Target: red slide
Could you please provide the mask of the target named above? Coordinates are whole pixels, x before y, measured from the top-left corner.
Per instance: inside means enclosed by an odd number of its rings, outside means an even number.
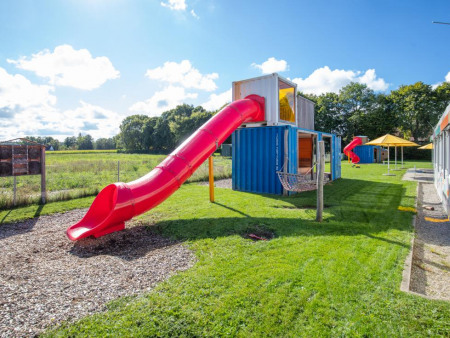
[[[359,156],[352,152],[352,149],[356,147],[357,146],[362,144],[362,139],[359,137],[354,137],[352,141],[345,147],[343,151],[345,155],[349,157],[351,160],[353,164],[355,164],[359,163],[360,160]]]
[[[211,154],[244,122],[255,122],[264,121],[265,117],[264,110],[265,98],[255,95],[250,95],[244,99],[233,102],[223,109],[209,120],[185,141],[162,162],[149,173],[137,180],[127,183],[118,182],[107,186],[97,195],[88,211],[81,221],[67,228],[67,236],[72,240],[78,240],[90,236],[99,237],[125,228],[124,222],[155,207],[164,201],[180,187]]]

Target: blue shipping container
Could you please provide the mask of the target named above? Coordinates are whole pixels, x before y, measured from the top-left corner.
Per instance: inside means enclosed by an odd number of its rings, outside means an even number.
[[[285,150],[288,158],[288,173],[297,173],[296,138],[296,127],[286,126],[276,126],[274,127],[262,127],[237,129],[232,135],[232,174],[233,190],[246,191],[246,192],[279,194],[283,194],[283,188],[278,178],[277,172],[283,169],[285,154]],[[288,145],[287,150],[285,147],[285,136]]]
[[[341,139],[332,134],[318,132],[295,127],[293,126],[285,125],[281,126],[243,128],[237,129],[232,135],[232,185],[234,190],[256,193],[283,194],[283,187],[277,175],[277,171],[284,171],[284,165],[286,165],[286,173],[298,174],[298,133],[308,133],[316,135],[319,141],[326,135],[332,142],[332,157],[331,161],[332,179],[340,178],[341,157],[340,156],[340,145]]]
[[[365,145],[355,147],[352,151],[360,158],[360,163],[377,163],[381,162],[381,147],[379,146]]]

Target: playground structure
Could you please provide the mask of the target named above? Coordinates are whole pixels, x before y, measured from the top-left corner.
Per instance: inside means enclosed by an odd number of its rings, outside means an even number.
[[[449,116],[450,114],[450,105],[448,105],[445,110],[438,123],[431,138],[433,144],[432,151],[432,158],[434,173],[434,182],[435,186],[444,208],[447,213],[450,217],[450,174],[449,176],[450,168],[450,158],[449,154],[450,134]]]
[[[355,136],[352,141],[345,147],[343,151],[345,155],[350,159],[353,164],[357,164],[380,163],[387,159],[387,151],[380,146],[375,145],[371,145],[365,144],[369,141],[367,136]]]
[[[341,177],[340,147],[341,139],[335,135],[314,130],[314,103],[298,94],[296,84],[275,74],[234,82],[232,87],[233,95],[233,100],[238,100],[252,93],[266,98],[266,120],[256,123],[245,123],[232,134],[232,184],[234,190],[255,193],[262,193],[290,195],[298,189],[292,189],[292,179],[296,181],[296,185],[308,182],[315,182],[317,171],[316,165],[317,159],[318,141],[324,141],[330,160],[330,170],[325,173],[326,180],[330,181]]]
[[[326,174],[330,180],[340,178],[340,138],[335,135],[320,132],[300,127],[307,126],[313,129],[314,123],[313,115],[314,103],[296,94],[298,89],[295,84],[275,74],[233,83],[233,101],[203,125],[164,160],[148,174],[137,180],[127,183],[119,182],[107,186],[98,194],[84,218],[67,229],[67,236],[72,240],[78,240],[90,236],[98,237],[124,229],[126,221],[159,205],[178,189],[195,171],[237,128],[242,127],[233,134],[233,190],[280,194],[289,194],[277,177],[277,171],[293,175],[307,174],[314,179],[314,169],[316,141],[327,140],[331,155],[331,171]],[[247,189],[248,181],[252,185]]]

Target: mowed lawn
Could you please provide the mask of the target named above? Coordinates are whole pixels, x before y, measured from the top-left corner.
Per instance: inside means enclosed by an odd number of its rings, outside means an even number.
[[[315,222],[315,192],[302,193],[293,197],[280,197],[237,192],[226,189],[216,189],[216,204],[208,202],[208,188],[193,184],[185,185],[162,205],[139,218],[149,226],[149,230],[184,241],[196,254],[198,261],[193,268],[170,278],[148,294],[120,299],[109,304],[107,312],[88,317],[74,324],[64,325],[55,331],[48,332],[48,336],[221,336],[225,335],[246,337],[251,336],[423,336],[450,335],[450,303],[441,301],[433,301],[404,293],[399,290],[405,257],[409,251],[412,234],[412,211],[401,211],[399,207],[414,207],[416,183],[400,180],[404,171],[398,171],[395,177],[382,176],[387,167],[378,164],[362,165],[358,170],[343,162],[343,178],[325,186],[325,208],[323,224]],[[253,241],[244,236],[249,233],[265,233],[272,232],[276,237],[269,241]]]

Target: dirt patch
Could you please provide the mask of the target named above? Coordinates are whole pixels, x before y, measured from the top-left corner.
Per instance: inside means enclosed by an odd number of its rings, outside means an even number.
[[[247,228],[242,236],[244,238],[249,239],[255,241],[267,241],[272,239],[276,237],[276,236],[275,232],[263,226],[259,225],[255,225]]]
[[[67,213],[41,217],[18,223],[0,225],[0,337],[23,336],[33,336],[45,329],[66,320],[72,321],[93,313],[105,310],[105,303],[122,296],[138,295],[148,291],[177,271],[188,269],[194,262],[194,255],[181,243],[170,240],[154,233],[147,227],[132,221],[124,231],[114,233],[97,239],[87,238],[78,242],[72,242],[65,236],[66,227],[81,219],[87,210],[76,210]]]

